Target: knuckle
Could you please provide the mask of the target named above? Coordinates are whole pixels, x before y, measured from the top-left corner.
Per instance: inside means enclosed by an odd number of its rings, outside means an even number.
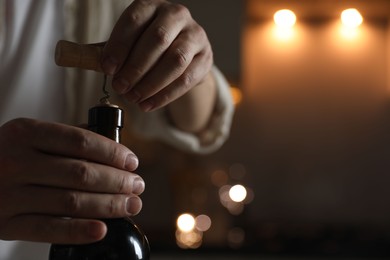
[[[118,179],[119,179],[118,181],[117,192],[120,193],[127,193],[129,192],[130,182],[129,177],[125,175],[120,176],[119,174]]]
[[[120,148],[114,147],[111,153],[109,153],[109,158],[108,158],[112,165],[117,166],[124,167],[125,163],[125,159],[122,152]]]
[[[121,211],[120,200],[114,197],[112,197],[109,201],[107,205],[107,211],[109,215],[109,216],[114,217],[120,215]]]
[[[197,35],[198,35],[204,39],[207,39],[207,35],[204,29],[203,28],[203,27],[196,23],[194,23],[192,27],[192,31]]]
[[[138,13],[134,12],[129,12],[128,15],[128,23],[135,27],[137,27],[141,26],[141,22],[139,21],[141,21],[140,16]]]
[[[162,95],[161,96],[159,100],[159,104],[162,105],[168,104],[172,99],[173,93],[172,95],[172,91],[168,91],[170,92],[167,92]]]
[[[64,199],[65,208],[69,216],[73,216],[77,214],[81,208],[79,195],[76,192],[70,191],[65,194]]]
[[[72,172],[74,175],[74,182],[77,186],[84,187],[88,186],[93,185],[92,172],[88,163],[80,161],[80,162],[75,163],[72,167]]]
[[[84,131],[76,131],[74,132],[73,132],[71,137],[70,138],[74,145],[75,149],[76,149],[82,153],[88,150],[88,147],[90,147],[91,140],[90,139],[91,137]]]
[[[186,89],[184,90],[187,90],[191,88],[193,84],[194,80],[194,78],[192,74],[188,72],[184,72],[181,76],[179,80],[180,80],[180,85]]]
[[[124,146],[120,144],[114,142],[112,143],[113,147],[110,152],[109,155],[109,160],[111,165],[116,167],[120,169],[126,169],[126,160],[129,153],[127,148]]]
[[[171,41],[171,36],[167,29],[163,26],[159,26],[155,28],[154,33],[154,37],[158,45],[162,47],[161,48],[167,47]]]
[[[190,27],[189,25],[189,29],[182,37],[188,41],[192,42],[196,42],[199,45],[203,46],[204,49],[206,46],[211,47],[210,44],[207,33],[206,32],[203,27],[198,24],[199,23],[194,22]]]
[[[133,7],[131,6],[128,8],[127,8],[125,12],[128,24],[129,24],[136,27],[140,25],[141,25],[141,20],[142,22],[141,16],[137,11],[130,7]],[[139,4],[142,4],[142,1],[138,1]]]
[[[170,7],[166,9],[173,15],[179,17],[191,17],[191,16],[190,12],[188,8],[181,4],[175,3],[173,3],[168,6]]]
[[[184,50],[181,48],[176,48],[173,52],[172,56],[175,63],[179,68],[183,68],[187,66],[189,62],[190,58],[188,52]]]

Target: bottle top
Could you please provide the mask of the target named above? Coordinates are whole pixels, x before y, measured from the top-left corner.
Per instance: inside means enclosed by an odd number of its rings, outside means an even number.
[[[117,106],[112,104],[100,104],[93,107],[89,110],[88,121],[88,126],[93,128],[94,127],[105,127],[122,128],[123,126],[123,110]]]

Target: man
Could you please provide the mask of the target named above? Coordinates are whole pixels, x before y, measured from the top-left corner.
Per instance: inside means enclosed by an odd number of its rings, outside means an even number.
[[[133,130],[148,138],[156,138],[188,151],[206,153],[218,149],[227,138],[233,111],[226,81],[213,65],[212,50],[205,31],[193,20],[186,7],[161,0],[136,0],[131,4],[127,1],[85,0],[6,0],[1,2],[0,46],[1,62],[0,77],[1,81],[0,140],[0,240],[20,240],[51,243],[90,243],[102,239],[107,231],[104,223],[96,219],[128,216],[137,214],[143,205],[139,197],[145,185],[141,177],[132,172],[138,167],[138,157],[127,147],[116,143],[84,129],[69,125],[84,123],[87,109],[99,99],[102,76],[94,72],[84,72],[74,69],[64,70],[53,65],[54,44],[60,39],[87,43],[107,40],[102,56],[102,68],[112,79],[112,88],[118,95],[117,100],[126,113],[131,114]],[[35,259],[46,258],[47,245],[25,243],[22,250],[13,250],[21,243],[0,241],[0,259],[17,259],[38,249]]]

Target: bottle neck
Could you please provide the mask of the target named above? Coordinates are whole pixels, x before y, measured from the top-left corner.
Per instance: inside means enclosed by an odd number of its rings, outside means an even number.
[[[123,125],[123,111],[118,106],[109,104],[100,104],[96,106],[91,108],[90,107],[88,118],[88,129],[94,132],[104,136],[113,140],[118,143],[120,143],[120,132]]]
[[[120,143],[121,141],[120,134],[120,130],[122,130],[118,127],[112,128],[114,127],[105,127],[99,126],[101,127],[96,126],[94,127],[88,127],[88,129],[94,132],[109,138],[115,141],[115,142]]]

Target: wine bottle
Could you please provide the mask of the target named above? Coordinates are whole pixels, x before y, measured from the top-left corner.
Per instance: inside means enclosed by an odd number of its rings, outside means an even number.
[[[146,260],[150,258],[150,250],[148,240],[144,234],[130,218],[119,218],[115,219],[102,219],[107,226],[107,234],[103,239],[95,243],[78,245],[65,245],[55,244],[51,245],[49,256],[49,260]],[[120,131],[123,126],[123,110],[117,106],[107,103],[103,103],[93,107],[89,111],[88,122],[88,126],[90,130],[105,136],[119,143],[120,141]]]

